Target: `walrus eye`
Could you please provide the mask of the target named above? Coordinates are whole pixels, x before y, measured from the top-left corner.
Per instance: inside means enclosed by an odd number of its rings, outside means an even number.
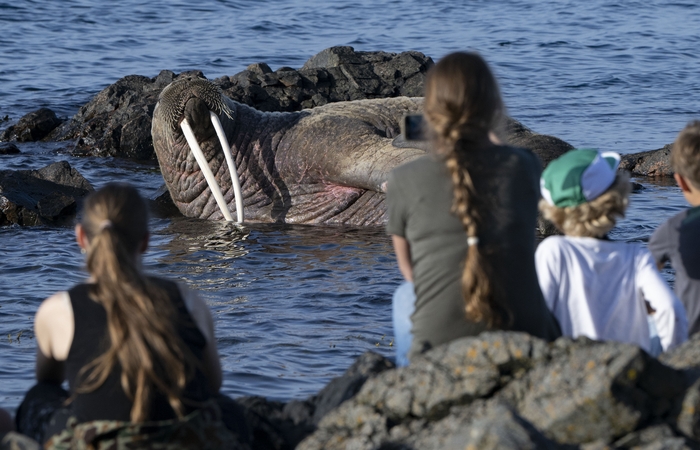
[[[233,221],[230,211],[219,186],[214,176],[190,126],[186,118],[179,124],[186,139],[211,191],[224,217],[228,221]],[[213,111],[210,111],[210,116],[220,141],[227,163],[230,173],[235,195],[237,214],[237,223],[243,223],[243,208],[240,184],[235,165],[233,160],[228,142],[218,117]]]

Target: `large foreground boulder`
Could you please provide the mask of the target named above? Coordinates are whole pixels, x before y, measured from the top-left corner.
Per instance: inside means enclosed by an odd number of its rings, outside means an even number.
[[[317,430],[298,445],[299,450],[334,449],[515,448],[588,448],[667,448],[696,448],[696,430],[700,430],[696,410],[700,412],[700,383],[695,383],[686,368],[667,367],[634,345],[562,338],[551,344],[521,333],[495,332],[458,340],[434,349],[414,359],[409,367],[385,371],[368,380],[354,397],[326,415],[319,423]]]
[[[72,168],[67,161],[57,162],[38,170],[0,170],[0,226],[4,225],[15,224],[28,226],[45,224],[50,225],[58,225],[67,223],[74,219],[80,203],[85,196],[94,190],[92,186],[76,169]]]

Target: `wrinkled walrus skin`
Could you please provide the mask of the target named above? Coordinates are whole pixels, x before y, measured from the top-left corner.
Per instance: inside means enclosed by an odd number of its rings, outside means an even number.
[[[333,103],[309,110],[287,113],[262,112],[231,100],[217,92],[222,101],[218,104],[205,80],[175,81],[163,91],[153,114],[152,133],[154,147],[165,181],[175,205],[186,216],[221,221],[222,215],[178,125],[185,117],[190,124],[231,211],[236,211],[231,179],[222,149],[209,116],[209,109],[217,113],[227,136],[240,179],[246,221],[318,224],[383,225],[386,221],[386,210],[382,186],[391,170],[396,166],[425,154],[424,150],[407,146],[400,148],[392,144],[392,139],[400,134],[399,123],[404,114],[422,110],[422,98],[396,98]],[[191,83],[187,87],[176,83]]]

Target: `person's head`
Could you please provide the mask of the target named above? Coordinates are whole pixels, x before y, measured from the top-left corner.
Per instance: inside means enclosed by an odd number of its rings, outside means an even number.
[[[92,277],[89,296],[105,308],[110,345],[107,351],[85,366],[80,373],[84,381],[77,387],[76,393],[91,392],[103,384],[111,372],[115,363],[119,363],[122,371],[121,384],[124,391],[133,402],[131,417],[132,422],[142,422],[148,418],[150,400],[155,389],[164,393],[177,415],[183,415],[182,391],[197,362],[175,329],[176,309],[168,295],[141,272],[140,255],[146,249],[148,241],[148,206],[134,187],[120,183],[111,183],[88,196],[84,203],[82,221],[75,227],[79,245],[86,250],[87,267]]]
[[[138,255],[145,250],[148,242],[148,206],[135,187],[123,183],[111,183],[86,197],[83,207],[82,219],[76,227],[76,235],[79,245],[87,252],[87,270],[97,279],[116,274],[128,267],[138,270]]]
[[[672,147],[671,154],[671,160],[672,166],[675,172],[675,178],[678,184],[681,188],[687,200],[694,206],[700,205],[700,121],[696,120],[689,123],[679,134]]]
[[[617,172],[620,156],[613,152],[600,152],[589,148],[569,151],[551,162],[544,170],[541,179],[541,190],[543,198],[538,205],[544,217],[555,225],[560,231],[569,236],[602,238],[614,227],[618,218],[623,218],[628,204],[628,198],[631,191],[629,176],[626,172]]]
[[[449,152],[452,145],[463,139],[475,142],[483,142],[496,127],[503,111],[503,104],[497,82],[485,60],[476,53],[457,52],[448,55],[443,58],[429,70],[426,81],[424,104],[424,114],[438,144],[437,150]]]
[[[436,152],[443,157],[453,183],[453,212],[460,220],[465,230],[469,246],[462,276],[462,291],[467,319],[476,322],[482,322],[491,328],[508,327],[511,316],[491,279],[491,268],[488,261],[484,256],[484,243],[479,243],[482,213],[487,206],[483,198],[477,195],[472,178],[471,170],[474,151],[491,146],[490,137],[494,131],[503,111],[503,105],[497,83],[489,67],[482,57],[475,53],[458,52],[447,55],[431,68],[427,75],[424,104],[424,110]]]

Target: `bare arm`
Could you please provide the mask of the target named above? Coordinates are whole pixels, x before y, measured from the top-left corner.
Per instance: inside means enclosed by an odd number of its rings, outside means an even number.
[[[35,335],[37,343],[37,353],[35,371],[37,381],[61,384],[65,378],[65,362],[74,336],[74,321],[71,303],[66,292],[60,292],[48,298],[42,303],[35,316]]]
[[[413,281],[413,274],[412,269],[410,245],[407,240],[403,237],[395,235],[392,235],[392,240],[396,256],[399,269],[405,280],[411,282]]]

